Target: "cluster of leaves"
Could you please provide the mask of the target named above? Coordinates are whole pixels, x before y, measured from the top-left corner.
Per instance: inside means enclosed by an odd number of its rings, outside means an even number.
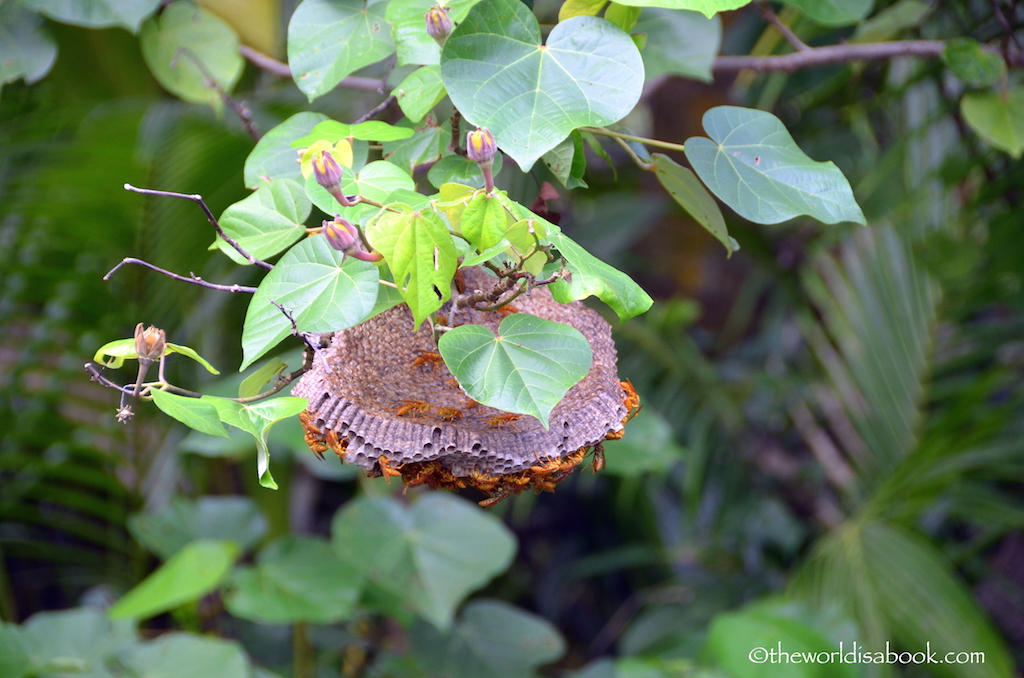
[[[612,20],[592,17],[603,6],[563,7],[559,23],[543,45],[535,14],[516,0],[486,0],[448,9],[459,23],[440,49],[427,34],[420,5],[389,4],[384,16],[373,19],[372,9],[322,2],[301,3],[291,21],[288,56],[296,83],[312,100],[332,89],[357,68],[390,56],[397,44],[399,65],[419,65],[408,77],[430,80],[431,88],[403,98],[415,85],[402,82],[396,98],[408,118],[395,126],[373,121],[349,125],[312,113],[298,113],[265,134],[245,162],[245,183],[256,192],[224,211],[219,225],[235,245],[218,238],[214,245],[238,263],[282,255],[253,295],[242,332],[243,370],[292,333],[324,333],[349,328],[402,301],[411,309],[415,328],[427,319],[444,333],[438,349],[469,397],[492,407],[537,417],[546,427],[550,411],[589,368],[591,357],[584,338],[571,328],[550,321],[509,319],[499,335],[475,326],[447,327],[434,316],[450,298],[457,268],[486,265],[513,283],[503,304],[542,278],[560,303],[598,296],[624,320],[648,310],[652,299],[627,276],[593,256],[549,222],[485,183],[479,169],[458,152],[464,138],[451,128],[461,118],[492,131],[500,149],[526,171],[540,158],[569,186],[583,181],[583,127],[591,147],[601,148],[594,135],[635,142],[630,151],[642,167],[653,171],[672,196],[731,251],[736,249],[717,204],[699,180],[745,218],[771,224],[805,214],[828,223],[865,221],[847,181],[833,164],[813,162],[799,150],[779,120],[767,112],[722,106],[708,111],[703,122],[710,138],[692,137],[683,148],[697,175],[660,153],[653,156],[630,134],[593,127],[615,122],[632,110],[640,96],[645,64],[628,33],[639,13],[608,8]],[[200,10],[179,2],[146,25],[140,37],[145,42],[150,29],[173,54],[176,82],[189,77],[182,58],[192,54],[209,94],[222,96],[235,82],[225,59],[223,72],[204,61],[198,46],[211,42]],[[158,408],[205,433],[223,434],[221,422],[248,430],[258,439],[260,482],[272,488],[265,440],[270,423],[302,408],[284,400],[268,417],[213,399],[188,404],[181,396],[165,393],[155,397]],[[358,226],[367,244],[382,255],[387,268],[346,256],[318,237],[305,238],[312,207]],[[344,165],[340,189],[360,202],[344,206],[318,183],[310,159],[329,149]],[[412,171],[425,163],[434,164],[426,177],[439,191],[429,196],[416,192]],[[458,116],[439,126],[430,112],[446,94]],[[385,16],[394,30],[394,44],[378,35]],[[96,353],[99,361],[124,344],[115,342]],[[370,147],[382,149],[383,160],[370,160]],[[301,165],[294,164],[294,149],[305,150]]]

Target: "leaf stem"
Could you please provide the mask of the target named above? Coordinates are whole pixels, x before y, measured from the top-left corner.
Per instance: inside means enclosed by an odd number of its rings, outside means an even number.
[[[631,158],[640,168],[648,171],[652,169],[653,165],[642,160],[625,140],[620,138],[613,138],[614,141],[624,149]]]
[[[606,128],[590,127],[579,127],[579,131],[598,134],[624,140],[635,141],[648,145],[678,151],[685,152],[685,148],[682,144],[678,144],[611,131]]]

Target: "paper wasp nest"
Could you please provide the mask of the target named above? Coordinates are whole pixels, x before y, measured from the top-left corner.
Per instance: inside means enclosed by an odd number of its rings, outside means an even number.
[[[547,288],[537,288],[513,301],[515,308],[488,312],[464,310],[457,315],[457,323],[477,323],[495,331],[509,309],[574,326],[590,341],[594,360],[589,372],[552,411],[546,431],[535,417],[511,414],[474,402],[463,392],[438,355],[432,332],[426,325],[412,333],[412,316],[404,304],[390,309],[356,327],[334,333],[330,345],[294,388],[291,394],[309,399],[309,409],[301,415],[308,445],[319,455],[331,448],[343,461],[359,466],[372,476],[401,476],[406,484],[455,489],[472,486],[492,496],[481,504],[488,505],[527,488],[551,490],[582,461],[586,453],[606,439],[621,437],[625,423],[640,404],[629,383],[619,381],[616,370],[616,354],[609,325],[599,314],[580,303],[562,304],[553,300]],[[469,287],[493,285],[493,279],[473,269],[464,276]],[[595,469],[603,462],[599,446],[595,456]]]

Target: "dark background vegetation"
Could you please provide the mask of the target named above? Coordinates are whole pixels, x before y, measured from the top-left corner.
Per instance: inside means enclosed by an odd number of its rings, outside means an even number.
[[[871,226],[825,226],[806,220],[757,227],[726,214],[741,251],[732,257],[673,205],[649,174],[633,170],[621,155],[617,183],[604,163],[590,156],[589,185],[556,202],[564,228],[595,254],[628,272],[658,300],[651,312],[616,328],[620,375],[632,380],[646,407],[621,445],[608,447],[609,472],[579,472],[553,495],[521,496],[492,509],[519,537],[519,552],[511,568],[482,592],[549,619],[565,637],[569,650],[545,675],[562,675],[603,657],[617,660],[588,668],[633,676],[753,675],[733,666],[755,643],[756,604],[814,630],[844,628],[868,645],[889,640],[915,651],[928,640],[951,650],[990,650],[990,664],[940,675],[1010,675],[997,659],[1003,643],[1017,667],[1024,658],[1024,390],[1024,209],[1024,164],[988,147],[964,127],[957,108],[960,86],[939,60],[900,59],[779,74],[724,75],[710,86],[671,78],[651,84],[633,128],[678,143],[699,131],[700,115],[711,105],[734,103],[775,111],[811,158],[835,161],[848,176]],[[333,512],[358,493],[385,489],[311,457],[294,426],[275,441],[277,493],[257,487],[252,451],[210,447],[148,405],[126,426],[114,422],[116,396],[88,380],[81,367],[102,343],[129,335],[138,321],[164,328],[172,340],[195,348],[228,375],[240,361],[238,338],[247,300],[178,283],[140,269],[123,269],[107,284],[100,277],[127,255],[210,280],[253,284],[256,275],[207,250],[213,234],[194,204],[128,194],[123,183],[202,194],[215,213],[245,196],[241,167],[253,143],[236,119],[167,97],[146,71],[135,37],[120,29],[90,30],[53,23],[60,51],[54,70],[41,83],[4,86],[0,109],[0,619],[20,623],[35,613],[109,600],[132,587],[159,563],[126,530],[130,514],[163,510],[175,496],[249,495],[269,520],[268,538],[290,533],[326,535]],[[297,110],[319,110],[338,120],[353,120],[381,100],[380,94],[339,90],[309,105],[292,84],[249,67],[238,89],[264,132]],[[913,33],[925,37],[973,36],[984,42],[1001,34],[989,2],[942,1]],[[739,13],[726,19],[726,47],[745,54],[765,29],[756,13]],[[322,676],[357,671],[340,659],[345,642],[369,642],[354,621],[344,641],[316,643]],[[244,638],[216,620],[223,612],[207,599],[190,629]],[[507,169],[498,182],[528,205],[544,176],[517,178]],[[287,672],[292,645],[247,647],[264,665]],[[201,387],[212,378],[181,359],[172,363],[175,381]],[[836,675],[765,666],[761,675]],[[149,624],[152,634],[182,623],[166,615]],[[838,35],[805,29],[805,40],[834,41]],[[378,641],[392,650],[401,630]]]

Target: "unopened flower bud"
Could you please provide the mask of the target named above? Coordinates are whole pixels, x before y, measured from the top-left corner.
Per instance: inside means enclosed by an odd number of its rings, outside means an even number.
[[[355,227],[349,222],[339,216],[333,221],[323,221],[323,232],[332,248],[336,250],[348,253],[357,245],[359,241],[358,234]]]
[[[467,157],[478,164],[482,168],[490,168],[497,149],[495,140],[493,134],[485,127],[481,127],[476,130],[469,132],[467,136]]]
[[[314,176],[318,184],[333,194],[341,191],[342,168],[332,155],[330,151],[324,150],[314,154],[312,161]]]
[[[448,13],[447,8],[440,6],[435,6],[425,13],[425,19],[427,33],[442,47],[451,32],[453,25]]]
[[[135,349],[139,359],[149,361],[157,361],[162,357],[166,346],[166,339],[164,330],[156,328],[152,326],[144,329],[144,323],[139,323],[135,330]]]

